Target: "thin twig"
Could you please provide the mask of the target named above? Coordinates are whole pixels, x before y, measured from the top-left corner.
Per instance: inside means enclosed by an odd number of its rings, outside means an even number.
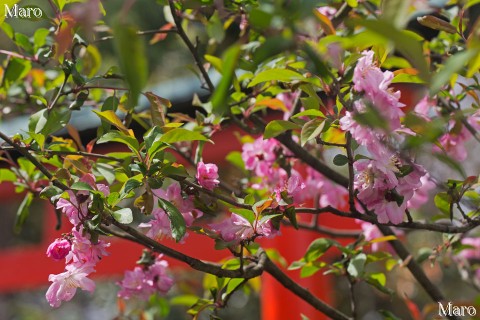
[[[4,140],[8,144],[11,146],[26,158],[38,169],[56,186],[61,189],[65,191],[69,189],[67,186],[62,183],[57,179],[52,179],[54,178],[51,172],[41,163],[32,155],[29,153],[27,149],[19,145],[11,140],[7,135],[0,131],[0,138]]]
[[[14,52],[9,51],[5,50],[0,50],[0,54],[3,54],[8,56],[22,59],[37,63],[39,63],[39,61],[37,58],[33,57],[31,57]]]
[[[165,30],[158,29],[156,30],[152,30],[138,31],[135,33],[138,35],[143,35],[160,34],[177,33],[176,27],[171,29]],[[94,42],[99,42],[114,39],[114,36],[105,36],[95,40]]]
[[[307,223],[298,222],[297,224],[299,229],[308,230],[316,232],[335,238],[355,238],[359,236],[361,232],[354,230],[346,230],[331,228],[323,226],[307,224]],[[290,222],[286,220],[282,220],[282,223],[287,226],[294,226]]]
[[[248,279],[257,277],[261,275],[263,271],[265,262],[267,258],[265,251],[259,249],[258,256],[258,262],[256,263],[245,266],[243,270],[238,269],[234,270],[223,269],[221,265],[210,262],[206,262],[192,257],[164,245],[146,236],[138,231],[134,228],[124,225],[112,220],[111,223],[124,232],[120,232],[104,225],[100,226],[101,230],[121,238],[138,243],[156,252],[164,254],[169,257],[184,262],[194,269],[203,272],[215,275],[219,277],[238,278]]]
[[[350,132],[346,132],[346,149],[348,161],[348,168],[349,182],[348,186],[349,198],[349,206],[351,211],[353,212],[355,208],[355,204],[354,199],[355,201],[354,176],[354,167],[353,169],[354,160],[352,148],[352,137]]]
[[[215,88],[205,68],[204,68],[202,60],[199,55],[197,49],[190,40],[184,30],[182,26],[182,22],[179,16],[177,15],[175,5],[173,0],[169,0],[169,4],[170,8],[177,30],[177,32],[187,46],[193,57],[197,66],[203,77],[207,85],[210,92],[213,92]]]

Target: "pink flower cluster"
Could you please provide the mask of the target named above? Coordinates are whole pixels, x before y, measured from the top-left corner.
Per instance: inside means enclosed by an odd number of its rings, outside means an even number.
[[[214,232],[218,233],[223,240],[230,243],[237,244],[245,240],[249,240],[256,236],[270,238],[272,238],[278,234],[278,230],[273,227],[270,218],[257,215],[253,224],[243,217],[233,212],[230,217],[217,224],[211,224],[210,227]]]
[[[211,190],[213,190],[219,183],[218,167],[214,164],[209,163],[205,165],[202,161],[197,164],[197,169],[196,178],[199,184],[206,189]]]
[[[57,239],[47,248],[47,256],[58,261],[65,258],[66,263],[65,272],[55,275],[53,274],[49,275],[49,281],[52,283],[46,293],[46,297],[49,303],[53,307],[59,307],[63,301],[70,301],[76,293],[77,288],[91,292],[95,290],[95,283],[87,277],[94,271],[95,265],[99,262],[102,257],[108,255],[107,248],[110,244],[100,240],[94,243],[91,241],[90,236],[83,227],[82,222],[88,215],[88,206],[90,199],[87,192],[79,192],[75,193],[68,191],[71,200],[61,199],[57,202],[57,209],[61,209],[73,225],[74,225],[70,234],[66,235],[61,239]],[[86,175],[80,180],[87,183],[94,188],[108,195],[109,191],[108,187],[104,185],[96,184],[93,175]]]
[[[458,121],[452,120],[448,122],[447,132],[439,138],[439,142],[442,147],[443,151],[453,158],[458,161],[462,161],[466,159],[468,155],[466,147],[466,142],[471,139],[472,139],[472,135],[464,125]],[[478,112],[467,118],[467,122],[469,123],[471,127],[478,131],[480,128],[480,113]],[[434,145],[434,151],[441,152],[440,148]]]
[[[162,255],[159,255],[155,260],[155,262],[149,266],[140,267],[140,266],[135,267],[133,271],[126,271],[123,280],[117,283],[122,289],[118,292],[118,296],[124,299],[128,299],[135,297],[146,301],[151,295],[157,293],[162,294],[166,294],[174,284],[173,279],[167,275],[168,262],[162,259]]]
[[[243,147],[242,158],[245,164],[245,168],[254,172],[257,177],[261,178],[260,181],[252,184],[253,189],[265,189],[271,193],[275,194],[277,202],[281,202],[281,195],[285,194],[292,199],[295,205],[300,205],[309,200],[318,199],[318,203],[321,207],[330,206],[339,208],[345,205],[348,192],[342,187],[333,183],[321,174],[307,166],[306,170],[305,179],[302,175],[296,168],[301,166],[295,166],[294,160],[290,160],[289,165],[295,168],[290,169],[290,175],[275,162],[279,153],[289,155],[288,151],[283,149],[282,145],[274,139],[267,139],[263,140],[261,137],[256,139],[253,143],[246,143]]]
[[[422,179],[426,173],[423,167],[408,160],[401,160],[399,156],[385,146],[387,138],[400,141],[400,134],[413,134],[408,130],[402,128],[400,121],[403,114],[399,91],[393,92],[389,87],[393,78],[393,73],[389,71],[383,71],[374,64],[373,57],[373,51],[365,51],[355,67],[353,79],[355,92],[363,93],[363,98],[354,102],[354,112],[347,112],[345,116],[339,120],[342,129],[350,132],[353,138],[361,145],[365,146],[371,155],[371,159],[363,159],[355,162],[354,167],[356,171],[354,185],[358,193],[358,199],[377,214],[379,223],[391,222],[395,224],[401,223],[408,205],[418,206],[427,199],[421,196],[424,191],[423,185],[428,183],[428,179]],[[360,114],[367,111],[367,104],[371,105],[385,121],[387,130],[365,126],[355,122],[354,113]]]
[[[376,110],[383,119],[389,131],[393,131],[400,128],[400,119],[404,114],[402,110],[403,104],[399,102],[400,96],[400,91],[393,92],[389,87],[393,78],[393,73],[389,71],[383,71],[375,65],[373,59],[374,51],[364,51],[354,70],[353,82],[355,91],[365,94],[363,99],[354,101],[354,112],[347,111],[345,116],[340,119],[340,125],[342,129],[351,133],[353,138],[359,143],[370,149],[370,151],[374,150],[381,144],[379,143],[386,135],[386,131],[378,128],[373,129],[366,126],[363,126],[355,121],[354,114],[361,114],[367,112],[367,104]]]
[[[199,210],[195,209],[192,197],[191,196],[185,197],[182,194],[180,186],[178,182],[173,182],[166,190],[160,189],[152,190],[155,202],[159,198],[167,200],[173,204],[180,212],[185,220],[187,228],[193,224],[194,220],[202,216],[204,214]],[[148,222],[139,224],[139,227],[144,228],[148,228],[146,235],[151,238],[156,239],[160,239],[164,237],[171,237],[172,233],[170,222],[167,213],[156,204],[152,212],[153,219]]]

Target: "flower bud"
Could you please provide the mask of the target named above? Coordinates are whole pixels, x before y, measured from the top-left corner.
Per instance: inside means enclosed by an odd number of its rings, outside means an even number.
[[[65,239],[56,239],[55,241],[50,244],[47,250],[46,254],[48,257],[53,259],[57,261],[62,260],[69,253],[71,249],[71,242]]]

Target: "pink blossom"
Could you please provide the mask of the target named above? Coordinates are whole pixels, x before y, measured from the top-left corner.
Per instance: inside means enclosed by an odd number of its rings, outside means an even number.
[[[436,99],[432,99],[427,95],[419,101],[415,107],[414,110],[417,114],[422,116],[425,120],[429,121],[430,120],[428,117],[429,114],[432,109],[432,108],[436,106]]]
[[[272,166],[275,161],[277,157],[275,153],[276,149],[280,147],[279,143],[274,139],[267,139],[263,140],[263,138],[259,137],[252,143],[247,143],[243,145],[242,150],[242,158],[245,164],[245,169],[254,171],[257,176],[262,177],[271,175],[272,171]]]
[[[184,197],[182,194],[180,184],[177,182],[173,182],[166,190],[162,189],[155,189],[151,191],[157,198],[161,198],[167,200],[173,204],[182,214],[188,226],[192,224],[195,219],[202,216],[202,212],[195,209],[192,197]]]
[[[67,217],[73,225],[78,225],[84,217],[88,216],[88,192],[84,191],[80,191],[76,194],[72,191],[68,189],[69,200],[61,198],[57,201],[56,205],[56,209],[60,209]]]
[[[67,256],[71,249],[71,242],[65,239],[55,239],[49,246],[46,253],[48,257],[53,259],[57,261],[61,260]]]
[[[404,106],[400,101],[400,91],[394,91],[389,87],[393,78],[393,73],[389,71],[382,71],[373,61],[373,51],[364,51],[355,68],[353,79],[355,91],[365,94],[363,99],[354,101],[353,112],[347,111],[345,116],[340,119],[340,126],[342,130],[349,131],[354,139],[360,144],[366,146],[369,151],[374,152],[380,148],[381,142],[387,135],[387,133],[401,128],[400,119],[404,114],[401,108]],[[363,126],[357,123],[354,118],[354,114],[361,114],[367,112],[367,104],[376,110],[383,119],[387,131],[381,128],[372,128]]]
[[[337,11],[337,9],[333,7],[328,6],[325,6],[317,8],[317,11],[322,14],[326,16],[330,19],[334,17]]]
[[[445,152],[451,157],[458,161],[462,161],[466,159],[468,154],[465,146],[465,142],[470,139],[471,135],[466,128],[462,127],[458,134],[452,132],[446,133],[440,137],[439,142]],[[440,147],[434,146],[434,151],[440,151]]]
[[[305,194],[305,198],[316,199],[318,196],[318,203],[320,207],[331,206],[335,208],[340,208],[346,205],[346,196],[348,195],[348,191],[343,187],[331,182],[331,181],[318,172],[310,167],[307,167],[307,174]]]
[[[149,228],[146,234],[149,237],[153,239],[160,239],[164,237],[171,237],[171,230],[170,221],[167,215],[164,210],[159,208],[155,208],[152,212],[153,219],[146,223],[142,223],[138,226],[141,228]]]
[[[304,191],[303,191],[306,187],[302,177],[296,170],[292,169],[291,171],[291,175],[288,180],[284,181],[283,185],[280,185],[274,189],[276,195],[276,199],[279,203],[281,200],[281,193],[286,190],[287,195],[292,198],[295,203],[301,203],[304,199]]]
[[[142,268],[137,266],[133,271],[129,270],[125,271],[124,277],[122,281],[117,283],[122,289],[118,292],[118,297],[125,299],[129,299],[133,296],[145,300],[150,296],[150,292],[144,289],[145,274]]]
[[[213,190],[219,183],[218,176],[219,178],[218,171],[218,167],[214,164],[209,163],[205,165],[202,161],[197,164],[197,169],[196,178],[199,184],[203,187],[209,190]]]
[[[99,239],[96,244],[90,241],[90,236],[87,232],[84,237],[82,234],[83,230],[82,227],[78,232],[74,227],[72,230],[72,245],[71,250],[66,257],[66,263],[71,263],[77,265],[89,264],[94,265],[101,260],[101,258],[108,255],[107,249],[111,244]]]
[[[461,240],[461,244],[464,245],[470,246],[473,248],[467,248],[462,250],[458,255],[458,256],[463,258],[466,259],[474,259],[479,260],[480,258],[480,238],[466,237]]]
[[[152,265],[143,267],[136,266],[133,271],[126,270],[123,280],[117,283],[121,288],[118,294],[118,296],[125,299],[129,299],[132,297],[137,297],[143,300],[147,300],[151,295],[157,293],[162,294],[166,294],[174,284],[173,279],[167,275],[168,261],[162,260],[162,256],[160,254]]]
[[[70,301],[76,293],[77,288],[81,288],[83,290],[93,292],[95,288],[95,283],[87,277],[90,273],[94,272],[93,266],[89,264],[86,264],[79,267],[72,265],[66,265],[66,271],[58,275],[50,274],[48,279],[52,283],[46,293],[46,297],[50,305],[56,308],[60,306],[63,301]]]
[[[385,223],[390,222],[397,224],[402,222],[408,201],[413,197],[414,191],[422,185],[421,179],[426,173],[422,167],[413,163],[405,164],[395,155],[390,155],[390,157],[386,154],[376,160],[359,160],[354,163],[354,168],[357,172],[355,176],[354,185],[358,192],[358,199],[377,214],[377,218],[380,223]],[[408,168],[411,172],[405,172]]]
[[[262,217],[257,217],[253,223],[253,225],[246,219],[238,214],[232,213],[230,217],[219,223],[209,225],[213,231],[219,233],[221,237],[224,241],[238,243],[241,241],[250,239],[256,236],[261,236],[271,238],[278,234],[278,230],[275,229],[269,219],[262,219]]]
[[[75,193],[68,189],[69,200],[61,198],[56,202],[56,208],[61,210],[67,217],[71,223],[75,226],[82,222],[84,218],[88,216],[88,206],[90,202],[89,193],[88,191],[79,191]],[[84,182],[92,186],[96,190],[102,192],[105,196],[109,195],[110,191],[108,186],[103,184],[95,184],[95,177],[91,174],[85,174],[79,181]]]
[[[173,204],[181,213],[185,221],[187,228],[193,224],[194,220],[202,216],[202,212],[194,208],[192,197],[183,197],[180,186],[176,181],[170,185],[166,190],[160,189],[151,190],[155,197],[167,200]],[[171,237],[171,227],[169,218],[163,209],[159,208],[156,203],[152,213],[153,219],[145,223],[140,223],[139,228],[149,228],[146,235],[154,239],[160,239],[164,237]]]
[[[416,189],[415,188],[414,194],[407,204],[409,209],[410,208],[420,208],[423,204],[427,202],[429,198],[428,195],[429,191],[435,188],[435,183],[431,180],[429,174],[428,176],[428,173],[426,174],[420,178],[421,186]]]

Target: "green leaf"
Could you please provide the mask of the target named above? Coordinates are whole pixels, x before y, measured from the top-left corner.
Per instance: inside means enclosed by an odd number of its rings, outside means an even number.
[[[1,169],[0,170],[0,183],[5,182],[13,182],[17,181],[17,177],[15,174],[15,173],[8,169],[3,168]]]
[[[166,212],[169,219],[172,232],[172,237],[178,242],[183,238],[186,232],[186,225],[183,216],[177,208],[173,204],[168,201],[164,199],[159,198],[158,201],[159,206]]]
[[[75,190],[80,190],[93,191],[94,189],[88,183],[80,181],[73,183],[70,189]]]
[[[305,254],[304,259],[308,262],[317,260],[320,257],[333,245],[336,244],[336,241],[330,239],[324,238],[320,238],[315,240],[309,245],[309,246]]]
[[[450,213],[450,208],[452,200],[450,196],[445,192],[441,192],[437,194],[436,194],[434,198],[434,202],[436,207],[443,213],[447,215],[451,214]]]
[[[284,132],[288,130],[298,129],[302,127],[294,123],[288,121],[280,120],[275,120],[268,123],[265,129],[264,135],[264,139],[275,137]]]
[[[358,6],[358,1],[356,0],[346,0],[347,3],[350,7],[355,8]]]
[[[296,118],[304,116],[308,116],[325,118],[325,116],[320,110],[312,109],[307,109],[307,110],[300,112],[292,116],[292,118]]]
[[[99,144],[109,142],[117,142],[122,143],[126,145],[139,156],[138,152],[139,148],[139,144],[136,138],[131,137],[124,134],[118,131],[112,131],[107,133],[101,137],[97,140],[97,144]]]
[[[342,154],[338,154],[334,157],[333,162],[336,166],[343,166],[348,163],[348,157]]]
[[[113,110],[98,111],[98,110],[93,109],[92,111],[99,116],[102,120],[107,122],[114,126],[124,134],[132,136],[133,134],[125,126]]]
[[[43,199],[49,200],[53,197],[57,196],[63,193],[63,190],[55,186],[51,185],[46,187],[40,192],[39,197]]]
[[[128,179],[125,183],[123,187],[123,193],[127,194],[131,191],[138,188],[143,185],[142,181],[140,180],[142,176],[141,174],[140,174],[136,176]]]
[[[211,16],[206,28],[207,33],[209,37],[209,38],[214,39],[216,43],[221,43],[225,37],[225,31],[223,27],[223,24],[219,16],[218,10],[217,12],[216,10],[212,16]]]
[[[2,86],[9,88],[13,83],[21,80],[28,74],[32,67],[30,61],[17,58],[11,58],[8,63],[3,76]]]
[[[117,221],[122,224],[130,224],[132,221],[133,223],[133,217],[132,210],[129,208],[123,208],[112,212],[112,214],[113,218]]]
[[[199,299],[197,296],[193,295],[179,295],[172,297],[170,300],[170,304],[175,305],[181,305],[189,307],[194,305]]]
[[[301,139],[300,139],[302,148],[309,140],[311,140],[317,138],[323,130],[323,129],[325,125],[325,120],[323,119],[313,119],[308,122],[302,127],[301,135]]]
[[[366,254],[362,253],[360,253],[352,258],[349,263],[347,268],[347,272],[353,277],[358,277],[362,275],[364,271],[365,263],[367,259],[367,258]]]
[[[440,91],[445,84],[447,84],[452,76],[460,71],[470,60],[474,58],[479,54],[479,50],[465,50],[467,51],[460,52],[450,57],[446,62],[443,68],[439,71],[433,76],[432,81],[430,88],[430,94],[433,95]]]
[[[46,136],[47,135],[54,133],[63,128],[67,125],[70,119],[71,115],[71,110],[65,109],[59,109],[57,108],[49,111],[49,110],[45,108],[37,112],[30,117],[29,124],[29,132],[40,133]]]
[[[287,82],[295,80],[305,80],[305,77],[299,73],[288,69],[280,69],[274,68],[276,69],[271,69],[263,71],[256,75],[249,84],[248,87],[252,87],[260,83],[270,81],[278,81]]]
[[[252,210],[240,208],[233,207],[229,209],[230,211],[243,217],[244,218],[253,226],[253,222],[254,223],[256,218],[255,214]]]
[[[174,129],[169,131],[163,135],[160,139],[161,142],[168,143],[172,143],[186,141],[210,141],[210,140],[201,134],[197,132],[188,130],[183,128],[176,128]]]
[[[32,193],[27,193],[19,207],[17,211],[15,223],[14,227],[14,231],[16,234],[20,233],[22,227],[29,215],[29,209],[34,196]]]
[[[362,20],[356,19],[354,20],[346,21],[346,24],[355,24],[363,26],[375,33],[393,42],[396,50],[402,54],[411,64],[415,68],[419,71],[419,76],[428,83],[431,77],[428,65],[423,54],[422,44],[410,33],[398,30],[390,23],[386,21],[376,20]]]
[[[139,96],[147,81],[148,75],[147,58],[143,37],[139,37],[137,34],[137,30],[134,26],[122,23],[120,18],[114,25],[113,30],[115,47],[120,64],[120,67],[130,90],[130,95],[128,101],[128,108],[133,109],[137,104]]]
[[[384,286],[386,285],[386,277],[384,273],[375,273],[368,275],[368,276],[366,280],[367,282],[368,283],[376,288],[382,292],[387,294],[391,294],[393,293],[393,291]]]
[[[211,100],[213,113],[220,115],[224,113],[228,108],[227,102],[227,98],[231,84],[233,80],[235,75],[235,71],[238,60],[240,56],[241,50],[240,46],[237,44],[230,47],[225,53],[222,58],[223,62],[222,69],[222,77],[213,94]]]
[[[40,28],[36,30],[33,37],[34,45],[34,52],[35,52],[46,43],[47,36],[48,36],[50,32],[48,29],[42,28]]]

